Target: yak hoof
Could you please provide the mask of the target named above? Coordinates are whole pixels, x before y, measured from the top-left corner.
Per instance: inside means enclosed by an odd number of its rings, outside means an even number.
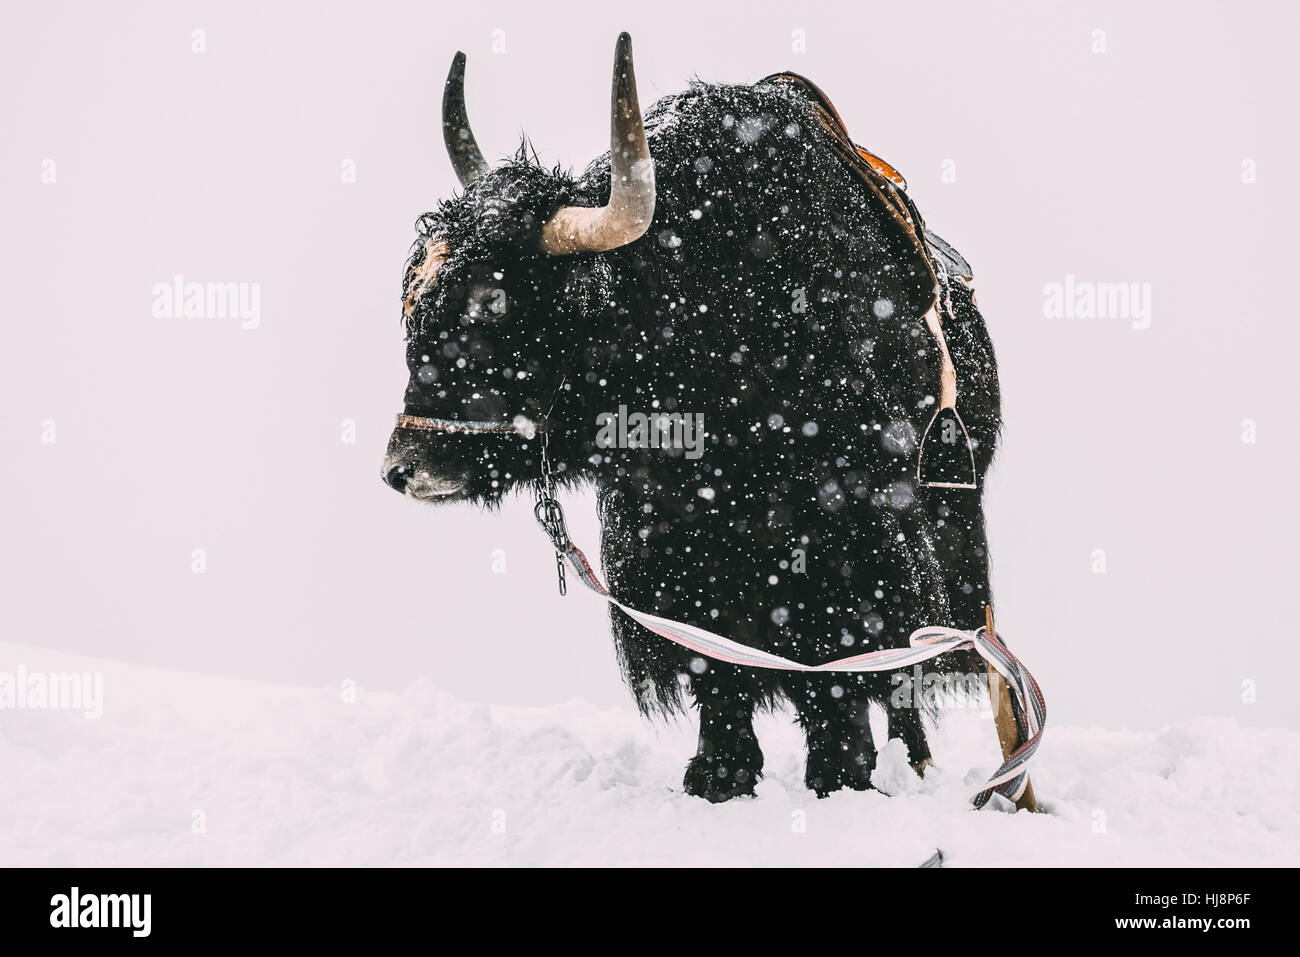
[[[713,803],[719,803],[738,797],[755,795],[755,785],[758,778],[762,776],[761,771],[751,769],[721,760],[711,756],[697,754],[688,763],[683,782],[686,794],[703,798]]]
[[[912,764],[911,766],[918,776],[924,777],[926,769],[935,766],[934,761],[928,757]]]
[[[805,775],[805,784],[820,799],[828,797],[832,792],[847,788],[860,791],[872,789],[870,778],[875,766],[874,753],[868,759],[866,755],[837,754],[832,750],[817,749],[809,751]]]

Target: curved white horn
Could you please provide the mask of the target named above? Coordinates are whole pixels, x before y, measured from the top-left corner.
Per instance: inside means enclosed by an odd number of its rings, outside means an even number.
[[[560,207],[542,228],[542,247],[548,254],[559,255],[583,252],[602,252],[628,244],[643,235],[650,226],[655,207],[654,165],[643,126],[636,88],[630,36],[625,32],[620,34],[616,46],[611,99],[611,190],[609,204],[603,207]]]

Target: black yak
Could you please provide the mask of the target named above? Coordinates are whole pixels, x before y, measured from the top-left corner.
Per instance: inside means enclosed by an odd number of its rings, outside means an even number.
[[[601,560],[613,594],[632,608],[688,623],[810,665],[906,642],[924,624],[975,628],[989,599],[988,560],[979,488],[940,488],[918,481],[918,444],[939,403],[943,348],[924,320],[937,293],[980,488],[1001,426],[994,354],[958,255],[926,230],[904,191],[883,189],[853,163],[827,124],[833,111],[811,84],[786,73],[752,85],[693,84],[640,114],[628,37],[619,37],[614,71],[612,148],[578,176],[543,167],[527,149],[493,167],[483,161],[463,110],[463,55],[457,55],[444,93],[444,134],[464,191],[422,216],[403,287],[409,371],[404,415],[454,424],[420,429],[399,418],[384,467],[385,482],[419,501],[497,504],[511,489],[533,488],[541,476],[539,424],[561,485],[594,484],[602,527]],[[753,793],[764,759],[751,725],[754,709],[789,700],[807,737],[806,782],[820,797],[841,788],[867,789],[877,757],[867,716],[872,701],[886,708],[890,737],[901,737],[918,772],[930,759],[919,700],[897,701],[890,674],[807,674],[747,669],[699,657],[611,609],[612,629],[625,679],[646,715],[680,709],[687,693],[700,711],[699,746],[685,773],[685,791],[715,801]],[[703,420],[698,455],[680,443],[612,442],[601,427],[622,410]],[[970,658],[951,654],[930,667],[949,673],[970,668]],[[459,432],[454,423],[489,424]]]

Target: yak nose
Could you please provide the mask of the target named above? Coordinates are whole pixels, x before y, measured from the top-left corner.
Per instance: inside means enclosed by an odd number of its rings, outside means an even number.
[[[386,463],[385,470],[383,476],[385,483],[400,493],[404,493],[406,488],[409,475],[407,468],[403,465],[397,464]]]

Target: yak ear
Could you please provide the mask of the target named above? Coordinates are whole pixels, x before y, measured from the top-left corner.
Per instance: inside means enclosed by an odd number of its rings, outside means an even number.
[[[453,59],[445,84],[442,105],[442,124],[444,140],[454,169],[462,187],[467,186],[488,170],[488,165],[484,159],[473,134],[467,115],[464,94],[465,53],[458,51]]]

